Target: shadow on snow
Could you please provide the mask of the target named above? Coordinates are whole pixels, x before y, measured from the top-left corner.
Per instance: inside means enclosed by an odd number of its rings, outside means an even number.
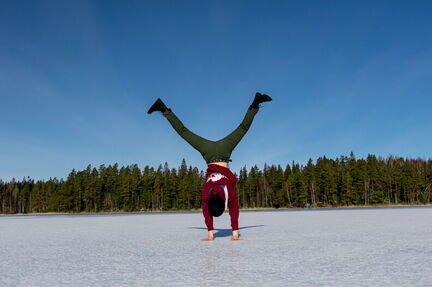
[[[232,229],[214,229],[214,237],[227,237],[232,235]],[[239,230],[244,230],[242,229],[261,227],[265,225],[251,225],[253,226],[249,226],[239,227]],[[189,229],[196,229],[203,230],[207,230],[207,228],[203,227],[189,227]]]

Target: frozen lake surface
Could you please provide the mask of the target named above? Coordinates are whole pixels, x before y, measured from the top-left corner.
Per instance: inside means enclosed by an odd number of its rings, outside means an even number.
[[[198,241],[207,235],[201,213],[85,215],[0,216],[0,286],[223,286],[432,286],[432,207],[427,207],[403,208],[306,210],[240,212],[240,233],[245,241],[230,241],[229,214],[215,219],[216,237],[213,242]]]

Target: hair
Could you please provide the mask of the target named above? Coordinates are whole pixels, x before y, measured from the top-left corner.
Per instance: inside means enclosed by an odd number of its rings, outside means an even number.
[[[223,213],[225,209],[225,202],[223,198],[219,195],[217,194],[213,194],[208,201],[209,212],[211,216],[218,217],[223,214]]]

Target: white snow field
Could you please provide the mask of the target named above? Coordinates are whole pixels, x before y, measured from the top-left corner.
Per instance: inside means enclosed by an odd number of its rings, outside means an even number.
[[[0,216],[0,286],[216,286],[432,286],[432,207],[427,207],[401,208],[255,211],[242,211],[240,215],[241,236],[247,240],[241,241],[230,241],[229,214],[225,214],[215,220],[216,237],[213,242],[198,241],[207,235],[201,213],[172,213],[93,215],[34,215]]]

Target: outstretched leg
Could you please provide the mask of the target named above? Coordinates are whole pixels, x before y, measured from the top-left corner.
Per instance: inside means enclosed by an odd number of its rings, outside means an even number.
[[[224,147],[226,149],[232,151],[237,145],[247,132],[249,129],[255,116],[258,111],[258,109],[253,108],[249,108],[239,126],[232,132],[227,136],[219,141],[218,143]]]
[[[169,111],[164,112],[163,115],[170,123],[177,133],[193,147],[197,150],[202,154],[205,153],[205,148],[212,142],[208,140],[199,136],[192,132],[183,125],[183,124],[173,112],[169,110]]]
[[[178,134],[184,139],[193,147],[197,150],[202,154],[205,153],[205,148],[212,142],[199,136],[188,130],[173,112],[168,108],[166,106],[159,97],[154,104],[149,108],[148,113],[150,114],[155,111],[160,111],[163,115],[167,119]]]
[[[260,103],[273,100],[269,96],[264,94],[256,93],[255,99],[249,108],[243,120],[239,126],[232,132],[227,136],[219,141],[218,143],[225,148],[231,151],[234,149],[247,132],[249,129],[257,112],[258,112]]]

